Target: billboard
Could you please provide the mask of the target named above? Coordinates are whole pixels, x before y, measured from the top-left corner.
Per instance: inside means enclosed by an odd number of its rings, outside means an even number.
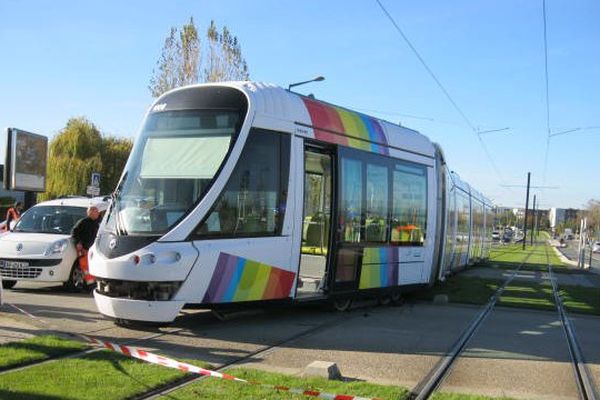
[[[8,128],[7,133],[7,140],[6,155],[4,173],[4,185],[6,189],[11,190],[38,192],[44,192],[46,188],[46,176],[48,145],[48,137],[13,128]]]

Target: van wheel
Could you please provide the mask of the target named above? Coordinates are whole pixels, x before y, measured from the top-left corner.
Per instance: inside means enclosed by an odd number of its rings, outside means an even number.
[[[333,307],[336,311],[343,312],[348,311],[351,307],[352,303],[352,299],[350,298],[346,298],[344,299],[337,299],[333,301]]]
[[[10,289],[14,287],[16,285],[17,281],[15,280],[2,280],[2,287],[5,289]]]
[[[88,287],[85,281],[83,272],[79,266],[78,261],[74,261],[76,262],[72,266],[68,281],[63,285],[67,290],[75,292],[81,292],[85,291]]]

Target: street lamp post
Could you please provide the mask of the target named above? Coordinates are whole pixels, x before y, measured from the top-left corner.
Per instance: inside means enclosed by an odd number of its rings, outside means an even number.
[[[322,76],[318,76],[310,80],[294,83],[288,85],[288,91],[290,91],[292,87],[294,87],[302,85],[313,82],[317,82],[325,80],[326,79]]]

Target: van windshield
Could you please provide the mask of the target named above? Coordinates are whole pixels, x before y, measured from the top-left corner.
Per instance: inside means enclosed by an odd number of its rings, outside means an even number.
[[[70,234],[72,229],[76,222],[87,216],[87,209],[83,207],[69,206],[37,206],[30,209],[23,214],[14,228],[15,232],[39,233],[62,234]]]
[[[201,198],[212,183],[225,160],[239,129],[240,121],[240,113],[236,110],[183,110],[153,113],[149,116],[127,164],[123,178],[117,190],[107,223],[107,227],[122,234],[134,233],[155,235],[164,233],[189,211]]]

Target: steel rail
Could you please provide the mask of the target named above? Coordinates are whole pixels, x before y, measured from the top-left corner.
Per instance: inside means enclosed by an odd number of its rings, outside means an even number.
[[[263,356],[275,351],[282,346],[286,344],[302,338],[307,337],[321,330],[352,319],[357,318],[363,313],[357,313],[349,319],[346,315],[338,317],[331,321],[315,326],[293,335],[274,344],[266,346],[249,354],[215,368],[213,371],[222,372],[236,365],[241,364],[258,356]],[[192,383],[208,378],[205,376],[191,375],[148,391],[137,396],[133,396],[130,400],[154,400],[166,396],[175,391],[187,386]]]
[[[597,389],[593,378],[587,366],[577,339],[575,329],[565,310],[561,295],[560,295],[557,281],[554,276],[552,266],[549,260],[548,252],[546,248],[546,254],[548,265],[549,276],[552,286],[556,306],[563,330],[566,339],[577,386],[580,398],[583,400],[595,400],[599,399]]]
[[[507,286],[511,283],[514,278],[531,255],[531,251],[513,272],[493,294],[488,302],[475,317],[461,334],[458,339],[447,353],[412,390],[409,396],[410,399],[419,400],[424,400],[429,398],[441,384],[450,371],[456,360],[463,351],[470,340],[487,317],[491,312]]]

